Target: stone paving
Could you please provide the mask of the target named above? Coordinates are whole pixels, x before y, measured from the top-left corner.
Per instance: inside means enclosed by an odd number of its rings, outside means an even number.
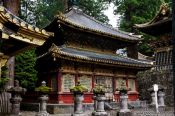
[[[36,116],[34,115],[38,112],[34,112],[24,111],[22,113],[21,111],[21,116]],[[71,114],[50,114],[50,116],[71,116]],[[91,113],[89,111],[87,114],[86,112],[87,116],[91,116]]]
[[[132,110],[132,116],[175,116],[173,111],[167,111],[159,113],[154,112],[156,111],[149,110],[139,109],[135,109],[137,110]],[[23,116],[35,116],[36,112],[32,112],[24,111],[20,114]],[[71,116],[71,114],[50,114],[50,116]],[[116,116],[116,111],[112,111],[108,116]],[[85,116],[91,116],[91,112],[86,112],[87,115]]]

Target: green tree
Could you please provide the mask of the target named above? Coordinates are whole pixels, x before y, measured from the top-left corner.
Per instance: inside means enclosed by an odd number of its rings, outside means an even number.
[[[61,6],[59,3],[61,2],[58,0],[48,0],[50,1],[43,0],[39,0],[35,1],[31,0],[21,0],[20,16],[19,14],[20,18],[21,18],[30,24],[35,25],[41,27],[45,26],[45,24],[48,24],[54,17],[54,13],[55,15],[57,10],[61,10]],[[28,90],[32,90],[36,87],[35,86],[37,79],[37,71],[35,70],[36,58],[35,49],[33,49],[28,51],[27,51],[16,56],[15,61],[15,79],[19,80],[22,86],[28,89]],[[58,6],[60,7],[57,7]]]
[[[33,13],[33,16],[37,26],[41,27],[45,27],[47,25],[52,21],[54,17],[57,13],[57,12],[62,11],[60,12],[65,12],[66,8],[68,5],[68,0],[35,0],[37,1],[32,1],[29,3],[34,5],[29,5],[32,7],[28,9]],[[84,13],[89,15],[102,22],[107,23],[108,23],[109,20],[107,16],[105,15],[104,15],[103,11],[107,9],[108,4],[109,3],[104,0],[79,0],[79,3],[77,5],[82,9]]]
[[[105,15],[103,11],[107,9],[109,4],[110,3],[105,0],[80,0],[79,2],[79,6],[83,11],[84,13],[90,16],[91,16],[97,20],[102,22],[108,24],[109,20],[107,16]]]
[[[22,86],[28,89],[29,90],[33,89],[35,86],[35,84],[37,80],[37,72],[34,68],[35,64],[36,64],[36,60],[35,49],[33,49],[28,51],[27,51],[16,56],[15,59],[15,79],[19,80],[21,84],[21,86]]]

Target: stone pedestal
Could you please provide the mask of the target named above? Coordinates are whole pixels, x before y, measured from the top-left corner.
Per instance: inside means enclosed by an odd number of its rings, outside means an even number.
[[[150,105],[153,106],[155,106],[156,102],[155,101],[155,92],[152,92],[151,95],[152,100]]]
[[[14,96],[16,97],[12,97],[10,100],[10,101],[12,104],[12,108],[10,116],[21,116],[20,113],[20,103],[22,100],[23,99],[19,96]]]
[[[97,103],[96,96],[93,96],[94,104],[94,111],[98,110],[97,109]]]
[[[128,95],[126,94],[121,94],[120,97],[120,111],[118,112],[122,113],[126,113],[131,111],[128,109]]]
[[[97,101],[96,105],[96,109],[95,112],[92,113],[93,116],[107,116],[107,113],[104,109],[104,102],[106,99],[104,95],[97,95],[95,98],[96,103]]]
[[[49,114],[46,109],[47,107],[48,96],[46,95],[41,95],[43,96],[39,97],[40,103],[40,109],[39,113],[36,114],[36,116],[49,116]]]
[[[83,111],[83,102],[84,98],[83,94],[74,94],[74,114],[71,115],[74,116],[85,116],[84,112]]]
[[[158,94],[158,102],[159,106],[165,106],[164,101],[164,99],[165,93],[161,91],[159,91]]]
[[[16,80],[14,82],[14,87],[9,88],[11,89],[6,90],[11,93],[12,97],[11,96],[10,102],[12,103],[12,107],[11,111],[10,116],[20,116],[20,104],[22,100],[21,95],[24,94],[25,94],[26,90],[26,89],[19,86],[19,82],[20,81]]]

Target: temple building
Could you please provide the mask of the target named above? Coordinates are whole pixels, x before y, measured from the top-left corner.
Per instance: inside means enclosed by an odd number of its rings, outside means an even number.
[[[48,39],[50,35],[44,29],[40,29],[37,27],[31,25],[24,21],[18,17],[2,6],[0,6],[0,79],[2,78],[1,75],[1,68],[6,65],[9,58],[18,54],[22,52],[31,48],[43,45],[47,38]],[[11,106],[9,102],[10,97],[8,93],[4,92],[0,92],[0,115],[4,115],[3,113],[11,112],[10,111],[10,106]],[[7,78],[10,78],[10,82],[8,83],[13,83],[14,79],[9,77]],[[8,71],[11,72],[13,71]],[[14,74],[9,74],[12,75]]]
[[[154,66],[155,71],[163,73],[160,75],[156,77],[153,78],[155,78],[154,83],[158,83],[165,86],[167,88],[166,91],[166,104],[169,105],[173,104],[173,82],[173,75],[172,64],[173,66],[172,57],[172,49],[173,51],[172,42],[172,19],[172,14],[169,6],[165,3],[163,3],[160,7],[159,12],[156,14],[152,20],[146,23],[142,24],[136,24],[135,27],[142,32],[153,36],[157,38],[157,39],[150,42],[150,46],[154,49],[154,60],[155,68]],[[145,84],[148,83],[150,82],[145,82]]]
[[[115,89],[119,87],[121,82],[124,79],[126,86],[132,90],[129,93],[129,100],[134,101],[138,99],[138,90],[137,86],[136,75],[138,71],[150,69],[152,66],[151,64],[145,61],[136,59],[138,58],[137,46],[138,42],[142,39],[138,37],[139,36],[118,30],[108,25],[106,25],[83,13],[82,10],[76,7],[74,7],[64,14],[60,13],[55,18],[45,29],[49,32],[54,33],[54,37],[52,37],[45,42],[44,45],[37,48],[36,52],[38,56],[43,56],[37,60],[37,66],[39,81],[45,80],[52,89],[52,91],[50,94],[50,102],[55,103],[59,103],[68,104],[73,103],[73,96],[70,92],[70,88],[74,86],[78,81],[82,84],[86,86],[89,90],[85,95],[84,103],[93,103],[92,96],[93,96],[92,89],[96,84],[102,84],[107,90],[106,97],[110,100],[119,100],[119,92]],[[120,54],[116,54],[116,50],[126,48],[128,57],[121,56]]]

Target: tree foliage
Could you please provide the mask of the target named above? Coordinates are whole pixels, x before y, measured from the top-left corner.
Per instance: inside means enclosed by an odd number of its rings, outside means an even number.
[[[19,80],[19,81],[21,84],[21,86],[27,88],[29,90],[34,89],[36,81],[37,81],[37,72],[34,68],[35,64],[36,64],[36,60],[35,49],[31,49],[33,50],[30,50],[16,56],[15,59],[15,79]]]
[[[80,0],[79,2],[79,6],[83,11],[84,13],[90,16],[91,16],[97,20],[102,22],[108,24],[109,20],[107,16],[105,15],[103,11],[107,9],[108,7],[109,2],[108,2],[105,0]]]

